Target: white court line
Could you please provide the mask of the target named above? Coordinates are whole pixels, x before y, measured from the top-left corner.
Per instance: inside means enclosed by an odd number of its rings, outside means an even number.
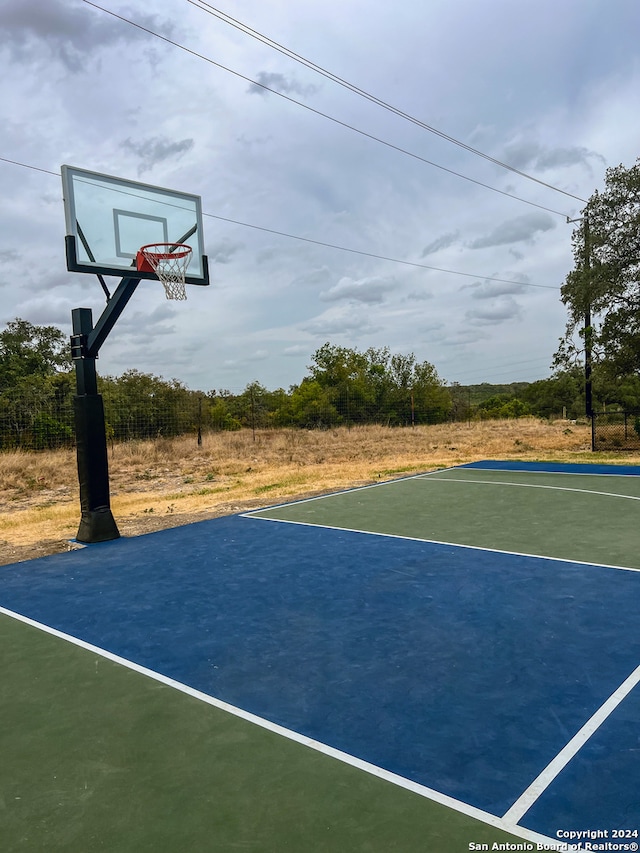
[[[517,824],[520,820],[556,777],[629,693],[640,681],[640,665],[631,674],[593,715],[531,784],[505,814],[502,819],[508,824]]]
[[[610,564],[596,563],[566,558],[522,552],[517,552],[441,540],[429,539],[404,535],[329,525],[305,521],[275,518],[257,514],[253,511],[239,516],[246,519],[332,530],[348,533],[354,533],[437,545],[498,554],[571,564],[572,565],[619,570],[640,573],[640,568]],[[262,512],[270,511],[265,508]],[[285,503],[284,507],[290,505]]]
[[[532,470],[528,468],[504,468],[500,467],[494,468],[484,467],[474,467],[471,465],[461,464],[463,465],[453,466],[445,470],[489,471],[500,473],[521,473],[529,475],[553,475],[575,477],[613,477],[636,478],[640,477],[640,473],[630,473],[626,472],[618,473],[610,472],[566,471],[551,470]]]
[[[249,517],[253,514],[325,499],[380,487],[397,485],[413,480],[428,479],[438,479],[438,475],[448,471],[463,471],[467,470],[480,471],[493,471],[501,473],[525,473],[529,475],[541,474],[548,475],[604,477],[631,477],[639,475],[605,474],[593,474],[585,472],[532,471],[524,469],[516,471],[497,468],[493,469],[482,468],[474,469],[463,466],[452,466],[388,480],[383,480],[365,485],[300,499],[263,507],[241,514],[242,517]],[[478,482],[476,479],[468,482]],[[449,480],[451,478],[440,478]]]
[[[454,470],[456,468],[445,468],[432,472],[424,472],[394,479],[381,481],[342,490],[286,502],[257,509],[248,511],[239,515],[242,517],[250,517],[254,514],[316,501],[380,487],[393,485],[430,476],[431,473],[442,473],[443,471]]]
[[[0,606],[0,613],[93,653],[216,708],[341,762],[496,828],[530,841],[546,845],[559,843],[548,837],[519,826],[512,825],[503,819],[437,791],[390,772],[382,768],[246,711],[133,662],[25,616]]]
[[[527,483],[516,483],[505,481],[489,481],[474,479],[440,477],[427,475],[419,478],[424,479],[435,480],[439,482],[472,484],[502,486],[508,486],[524,488],[544,489],[551,490],[571,492],[576,492],[584,494],[610,497],[640,501],[640,496],[632,496],[586,489]]]

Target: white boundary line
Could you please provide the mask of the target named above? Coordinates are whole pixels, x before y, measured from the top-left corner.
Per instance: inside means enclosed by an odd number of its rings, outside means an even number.
[[[253,714],[140,665],[18,613],[0,606],[0,613],[95,654],[216,708],[355,768],[503,831],[533,842],[560,847],[559,841],[518,826],[504,819],[467,804],[344,752]]]
[[[241,517],[249,517],[253,514],[325,499],[360,491],[403,483],[415,480],[430,478],[438,479],[438,475],[448,471],[492,471],[498,473],[516,473],[571,476],[612,477],[632,477],[640,475],[600,473],[596,474],[585,472],[554,471],[531,471],[527,469],[475,468],[465,465],[458,465],[436,469],[390,480],[383,480],[365,485],[300,499],[263,507],[245,512],[240,514]],[[475,480],[471,482],[479,482]]]
[[[488,481],[476,479],[467,479],[458,477],[452,478],[445,477],[429,476],[428,480],[434,480],[438,482],[457,483],[474,484],[496,486],[505,486],[573,492],[590,495],[610,497],[640,501],[640,496],[626,495],[592,490],[567,487],[529,483],[516,483],[504,481]],[[424,476],[418,479],[426,480],[428,478]]]
[[[547,470],[536,470],[529,468],[508,468],[480,466],[475,467],[473,462],[452,467],[445,470],[460,470],[489,471],[501,473],[521,473],[529,475],[533,475],[540,474],[544,475],[602,477],[640,477],[640,466],[625,466],[639,469],[637,473],[623,472],[619,473],[615,473],[611,471],[603,472],[573,471]],[[599,463],[580,463],[578,464],[592,465],[597,468]],[[541,464],[564,464],[571,465],[572,463],[551,463],[538,463]],[[622,464],[619,468],[625,468]],[[527,464],[523,461],[523,465]]]
[[[441,540],[427,539],[396,534],[328,525],[311,522],[276,518],[255,514],[257,512],[267,512],[281,507],[273,507],[242,514],[238,516],[246,519],[302,526],[360,534],[404,540],[484,552],[501,554],[538,560],[557,562],[589,567],[610,569],[640,573],[640,568],[575,560],[566,558],[510,551]]]
[[[405,477],[401,477],[391,480],[382,480],[377,482],[338,491],[295,500],[259,508],[245,512],[240,514],[241,517],[249,517],[254,513],[264,512],[296,505],[325,499],[380,487],[383,486],[388,486],[430,476],[431,474],[440,473],[447,470],[455,470],[455,468],[445,468],[430,472],[423,472]]]
[[[517,824],[520,820],[556,777],[618,706],[622,701],[640,681],[640,667],[639,665],[582,727],[523,793],[520,797],[503,816],[504,822]]]

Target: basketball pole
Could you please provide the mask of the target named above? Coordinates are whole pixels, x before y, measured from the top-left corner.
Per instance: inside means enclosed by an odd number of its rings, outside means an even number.
[[[76,372],[76,395],[74,399],[74,413],[76,433],[77,462],[80,493],[81,518],[76,538],[78,542],[89,544],[117,539],[120,535],[110,507],[110,498],[106,431],[102,396],[98,393],[96,363],[100,348],[133,294],[140,280],[136,278],[123,278],[94,328],[91,308],[77,308],[72,310],[71,354]]]

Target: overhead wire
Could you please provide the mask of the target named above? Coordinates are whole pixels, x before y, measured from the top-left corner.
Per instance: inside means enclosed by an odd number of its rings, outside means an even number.
[[[272,94],[323,118],[386,147],[452,175],[501,195],[561,217],[567,221],[569,214],[557,210],[494,187],[437,163],[372,134],[281,92],[228,67],[197,51],[130,19],[89,0],[81,0],[86,4],[163,41],[185,52]]]
[[[341,86],[392,113],[463,149],[519,176],[559,193],[586,204],[587,200],[524,172],[515,167],[481,151],[409,114],[337,75],[325,68],[273,40],[269,37],[216,8],[204,0],[185,0],[191,5],[235,28]]]
[[[344,87],[402,118],[484,159],[549,189],[582,202],[586,200],[525,173],[438,130],[317,65],[234,19],[202,0],[186,0],[192,5],[237,28]],[[495,188],[422,157],[377,137],[312,107],[262,83],[225,66],[206,56],[142,25],[88,0],[82,0],[87,4],[229,73],[251,84],[385,146],[479,186],[521,202],[569,219],[567,214]],[[355,249],[236,220],[204,212],[205,216],[232,224],[319,246],[403,265],[493,282],[548,289],[559,291],[560,287],[492,277],[442,268]],[[58,177],[60,173],[0,156],[0,161]],[[527,365],[544,359],[511,363],[510,368],[518,364]]]
[[[521,286],[555,290],[559,291],[560,287],[500,278],[474,273],[470,273],[442,268],[356,249],[285,232],[210,213],[203,212],[203,217],[211,218],[232,224],[323,247],[402,265],[471,278],[485,282],[494,282]],[[0,162],[4,162],[24,168],[59,177],[60,173],[38,167],[0,156]]]
[[[503,361],[493,364],[486,365],[486,368],[473,371],[465,371],[465,377],[472,377],[479,374],[486,375],[487,371],[496,376],[504,376],[511,372],[513,367],[518,367],[522,370],[531,370],[539,372],[540,368],[533,366],[540,362],[550,363],[548,356],[543,356],[538,358],[525,360],[517,362],[509,362],[508,365]],[[486,384],[483,382],[478,382],[457,380],[461,385]],[[495,374],[494,370],[500,370],[501,372]],[[503,371],[502,368],[508,368]]]
[[[204,213],[203,215],[230,223],[293,239],[320,246],[342,251],[422,269],[472,278],[484,281],[555,290],[560,291],[560,286],[537,284],[514,280],[505,279],[446,269],[420,263],[395,258],[378,254],[341,246],[335,244],[295,235],[261,226],[253,225],[217,215]]]

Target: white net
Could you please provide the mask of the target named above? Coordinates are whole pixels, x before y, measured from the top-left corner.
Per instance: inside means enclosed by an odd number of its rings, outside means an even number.
[[[192,248],[184,244],[155,244],[142,247],[141,251],[145,259],[157,275],[164,287],[167,300],[186,300],[187,297],[185,283],[186,272],[192,256]]]

